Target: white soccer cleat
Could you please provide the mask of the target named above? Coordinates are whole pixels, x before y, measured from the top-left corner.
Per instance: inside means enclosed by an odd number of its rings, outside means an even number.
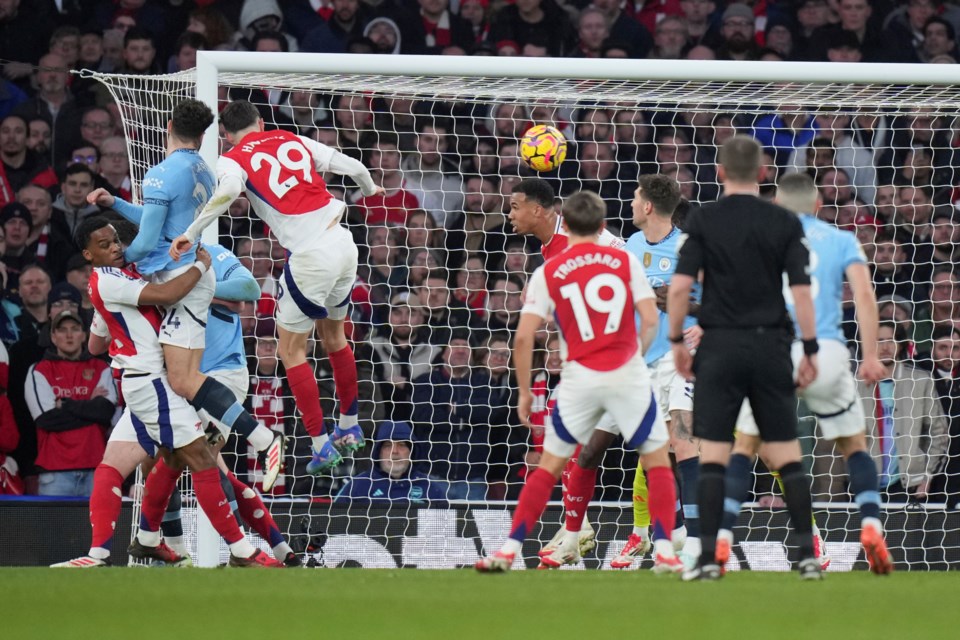
[[[611,567],[615,569],[627,569],[631,567],[636,558],[641,558],[649,552],[652,546],[650,540],[642,538],[640,535],[631,533],[625,546],[620,554],[611,561]]]
[[[813,543],[814,557],[819,559],[821,570],[826,571],[832,560],[826,552],[825,545],[825,540],[818,528],[815,532],[813,538]]]
[[[658,575],[673,574],[679,574],[685,571],[684,563],[676,555],[670,555],[656,554],[654,558],[654,565],[652,569],[653,573]]]
[[[589,522],[585,518],[578,536],[578,541],[579,553],[581,557],[586,555],[597,547],[596,539],[596,535],[595,531]]]
[[[273,440],[264,452],[264,465],[262,485],[264,491],[269,492],[275,484],[278,478],[283,465],[285,449],[285,438],[281,433],[277,432],[274,436]]]
[[[556,533],[538,552],[538,556],[542,558],[551,554],[562,544],[565,534],[565,528],[562,524]]]
[[[79,568],[83,569],[90,568],[106,567],[111,566],[109,560],[95,558],[88,556],[83,556],[71,560],[50,565],[51,568]]]
[[[497,551],[492,555],[478,560],[473,567],[479,572],[486,573],[502,573],[510,570],[515,558],[514,554]]]
[[[565,565],[570,565],[577,564],[581,559],[581,555],[579,552],[579,547],[570,547],[561,543],[551,554],[540,557],[540,568],[558,568]]]

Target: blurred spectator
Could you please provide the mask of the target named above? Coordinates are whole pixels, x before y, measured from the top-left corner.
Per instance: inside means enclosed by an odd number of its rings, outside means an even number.
[[[27,88],[27,81],[33,70],[32,65],[37,64],[47,47],[53,24],[43,19],[44,11],[39,2],[24,2],[20,0],[8,0],[0,3],[0,60],[3,60],[3,76],[19,83],[23,89]]]
[[[9,356],[2,342],[0,342],[0,365],[4,370],[0,378],[0,495],[22,495],[24,491],[23,481],[19,473],[19,466],[16,460],[11,455],[16,449],[19,443],[20,435],[11,404],[7,396],[6,389],[8,382],[8,374],[6,370]]]
[[[471,313],[464,304],[453,297],[450,290],[448,273],[442,269],[437,269],[428,274],[426,279],[419,289],[415,291],[425,313],[428,334],[424,339],[431,344],[440,345],[448,344],[455,330],[467,327],[470,323]]]
[[[932,220],[934,209],[932,202],[932,187],[918,186],[902,186],[897,190],[896,207],[896,214],[893,221],[898,235],[904,246],[908,260],[914,265],[913,278],[918,285],[924,289],[929,281],[933,266],[932,262],[934,249],[932,242],[933,230]]]
[[[53,216],[54,224],[58,225],[72,238],[80,222],[90,216],[100,212],[100,208],[96,205],[87,203],[87,197],[94,189],[95,174],[87,165],[79,163],[69,164],[65,172],[64,178],[60,185],[61,192],[52,205],[54,211]]]
[[[484,321],[480,325],[474,320],[474,325],[494,331],[506,331],[511,332],[516,329],[522,306],[522,292],[524,288],[524,281],[517,276],[500,273],[491,275],[488,280],[488,291]]]
[[[493,333],[485,340],[484,349],[480,350],[478,375],[472,376],[473,393],[468,407],[458,407],[464,421],[472,427],[475,437],[484,430],[490,430],[485,442],[489,448],[484,456],[484,460],[489,467],[487,475],[489,499],[505,499],[506,489],[507,464],[511,446],[516,443],[515,427],[519,421],[513,410],[517,403],[516,384],[511,373],[511,335],[504,333]]]
[[[809,60],[826,60],[829,45],[843,37],[842,32],[847,31],[852,32],[860,43],[863,62],[881,62],[891,60],[899,60],[902,54],[897,42],[886,42],[876,25],[870,20],[873,10],[869,0],[839,0],[837,7],[840,22],[825,25],[816,29],[810,38],[807,54]]]
[[[187,30],[197,33],[203,36],[209,48],[215,50],[228,43],[233,33],[233,29],[227,18],[215,7],[210,5],[196,7],[189,15]]]
[[[317,126],[326,124],[329,120],[330,114],[324,107],[323,101],[319,93],[308,91],[291,91],[281,94],[280,101],[274,113],[275,121],[278,127],[288,130],[301,135],[309,135]]]
[[[597,7],[586,7],[580,14],[577,23],[578,46],[570,55],[574,57],[596,58],[600,57],[603,42],[609,37],[609,25],[606,13]]]
[[[298,47],[296,39],[286,32],[283,23],[284,14],[276,0],[244,0],[243,6],[239,20],[240,31],[234,37],[237,50],[243,50],[256,51],[255,42],[256,36],[265,32],[279,33],[286,43],[282,51],[297,51]]]
[[[463,213],[454,219],[446,244],[447,250],[456,254],[451,259],[451,264],[461,264],[466,253],[482,253],[486,258],[502,252],[508,229],[508,221],[501,212],[502,198],[491,178],[474,174],[466,177],[463,205]]]
[[[960,277],[951,265],[941,265],[934,269],[931,276],[930,295],[931,309],[930,318],[934,326],[947,325],[957,326],[960,321]]]
[[[446,243],[444,242],[445,230],[439,229],[431,214],[421,209],[415,209],[408,215],[406,226],[406,245],[409,250],[422,249],[429,249],[437,255],[442,254]],[[411,262],[408,256],[408,264]]]
[[[59,166],[66,161],[66,156],[77,135],[80,123],[80,113],[69,88],[69,74],[62,57],[52,53],[43,56],[35,74],[38,91],[36,96],[16,108],[13,112],[27,121],[38,115],[53,123],[52,145],[54,166]]]
[[[109,111],[101,107],[91,107],[84,111],[81,117],[80,130],[83,140],[92,145],[99,148],[106,139],[111,136],[114,129],[114,125],[113,118]]]
[[[468,254],[460,269],[456,273],[456,288],[454,292],[454,297],[465,304],[472,311],[482,319],[485,314],[487,292],[486,289],[484,259],[476,254]],[[476,320],[471,316],[471,320]]]
[[[85,322],[85,326],[89,326],[89,322],[93,315],[93,307],[89,295],[88,287],[90,278],[92,273],[92,267],[80,253],[76,253],[71,256],[66,263],[66,269],[65,278],[66,282],[75,288],[81,295],[81,301],[80,305],[81,315],[86,315]]]
[[[486,40],[489,34],[490,27],[489,14],[489,0],[466,0],[460,2],[460,17],[464,19],[470,26],[473,33],[473,43],[480,43]]]
[[[404,37],[404,43],[417,50],[404,51],[411,53],[438,53],[446,47],[454,46],[464,50],[471,47],[475,39],[471,25],[458,15],[449,10],[450,0],[418,0],[419,12],[418,19],[409,16],[405,23],[407,27]]]
[[[416,153],[411,155],[403,161],[402,166],[406,180],[406,189],[416,196],[421,207],[431,213],[440,227],[446,227],[448,213],[460,211],[463,203],[463,186],[456,167],[447,159],[450,125],[440,120],[425,118],[417,122]]]
[[[954,220],[954,213],[948,209],[942,209],[933,214],[933,231],[931,240],[933,247],[932,263],[934,267],[944,265],[956,267],[958,263],[958,249],[960,249],[960,226]]]
[[[875,291],[878,298],[887,295],[897,295],[912,301],[917,301],[921,296],[921,292],[918,286],[914,283],[912,274],[913,267],[908,260],[907,253],[899,240],[889,236],[877,236],[873,262],[871,266]]]
[[[167,35],[168,21],[168,11],[161,5],[143,0],[122,0],[119,2],[99,3],[95,15],[96,24],[105,29],[114,28],[129,31],[138,27],[146,29],[155,42]]]
[[[52,133],[50,122],[46,117],[37,115],[30,118],[28,122],[27,143],[27,147],[38,155],[45,165],[49,165],[52,159],[52,151],[51,147]]]
[[[414,410],[411,401],[412,388],[411,383],[414,379],[429,374],[442,349],[427,340],[429,332],[424,330],[423,324],[424,320],[419,298],[406,290],[391,296],[388,321],[380,325],[369,340],[378,395],[385,406],[384,414],[394,420],[408,420]]]
[[[196,57],[198,51],[207,49],[207,45],[206,41],[202,35],[188,30],[181,34],[178,38],[174,46],[173,53],[167,64],[167,72],[170,73],[192,69],[196,67]]]
[[[655,49],[649,54],[649,58],[668,59],[682,59],[687,47],[689,37],[686,22],[682,17],[665,17],[657,23],[654,35]]]
[[[735,2],[727,6],[723,13],[720,31],[720,41],[717,47],[717,58],[727,60],[755,60],[758,56],[758,49],[755,38],[755,19],[753,10],[746,4]]]
[[[109,366],[105,361],[91,356],[85,351],[86,334],[81,318],[74,312],[66,310],[53,317],[50,336],[52,347],[29,372],[25,390],[26,400],[38,430],[36,468],[39,474],[39,494],[46,496],[89,496],[92,491],[94,470],[103,457],[107,434],[116,408],[117,396]]]
[[[414,441],[412,426],[408,422],[388,420],[378,424],[371,454],[373,465],[371,469],[350,478],[335,498],[335,502],[355,502],[406,501],[419,504],[446,500],[444,486],[418,470],[415,465],[421,460],[414,452],[418,445]]]
[[[443,267],[445,263],[437,257],[437,252],[424,248],[415,248],[417,249],[408,250],[406,263],[407,269],[407,277],[404,286],[408,289],[415,289],[421,286],[425,281],[430,271]]]
[[[101,141],[99,148],[100,156],[100,174],[107,183],[107,189],[116,195],[128,201],[132,198],[132,184],[130,178],[130,169],[126,143],[123,137],[115,136],[110,136]]]
[[[896,9],[888,15],[884,21],[884,40],[890,43],[894,43],[899,48],[897,62],[926,62],[923,52],[923,43],[925,38],[924,29],[925,25],[929,19],[935,16],[940,8],[938,0],[907,0],[904,7]]]
[[[935,476],[942,472],[949,446],[947,424],[934,382],[930,374],[905,362],[905,333],[892,322],[881,322],[878,337],[878,354],[886,372],[886,378],[877,385],[858,384],[867,420],[867,432],[871,453],[878,466],[881,490],[889,502],[905,502],[910,498],[925,499]]]
[[[138,75],[152,75],[160,73],[160,67],[157,60],[156,41],[152,33],[141,27],[133,27],[126,31],[124,37],[122,54],[123,64],[116,72],[120,73]]]
[[[105,62],[103,54],[103,31],[97,27],[91,25],[81,29],[80,33],[77,66],[81,70],[85,69],[93,71],[106,72],[112,71]]]
[[[714,0],[680,0],[680,4],[686,24],[688,40],[686,44],[690,48],[703,45],[711,46],[716,44],[721,39],[712,19],[717,6]]]
[[[5,249],[1,259],[6,277],[4,296],[14,298],[18,296],[21,276],[26,266],[35,262],[35,257],[29,247],[29,240],[32,228],[32,219],[30,211],[22,204],[18,202],[11,202],[0,209],[0,222],[3,226],[5,238]]]
[[[920,57],[922,61],[931,63],[944,56],[951,56],[955,58],[957,54],[956,45],[956,32],[952,23],[939,16],[929,18],[923,28],[922,46]]]
[[[581,190],[589,190],[598,193],[607,204],[607,215],[606,224],[613,234],[623,234],[623,229],[629,228],[631,216],[628,211],[629,203],[626,196],[633,188],[631,184],[614,179],[616,167],[614,144],[606,142],[586,142],[578,146],[579,169],[576,179],[564,181],[564,195]]]
[[[363,146],[366,164],[369,168],[375,183],[386,190],[385,195],[363,196],[357,200],[364,224],[370,226],[387,224],[404,226],[411,211],[420,208],[420,202],[415,194],[406,188],[406,183],[401,167],[401,157],[398,147],[398,137],[394,134],[387,132],[364,138]]]
[[[56,175],[46,162],[35,152],[27,148],[27,123],[23,116],[11,115],[0,121],[0,205],[13,201],[17,190],[27,184],[34,184],[46,188],[51,187],[57,183]]]
[[[492,21],[490,32],[490,40],[495,43],[507,41],[515,44],[520,50],[527,43],[536,38],[538,34],[549,34],[548,51],[551,57],[561,57],[569,54],[574,49],[575,35],[567,13],[557,5],[554,0],[519,0],[513,4],[506,5],[496,13]]]
[[[395,21],[387,17],[380,16],[373,19],[367,24],[363,31],[363,35],[371,41],[375,47],[375,53],[396,55],[401,53],[402,41],[400,28]]]
[[[928,366],[933,377],[937,392],[947,421],[950,442],[945,469],[945,476],[942,488],[935,485],[934,489],[937,494],[943,493],[949,508],[954,508],[960,498],[960,436],[960,386],[957,374],[960,363],[960,329],[953,326],[942,326],[935,329],[932,338],[932,347],[929,359],[923,363]]]
[[[238,243],[236,254],[241,264],[251,272],[261,289],[261,298],[257,305],[257,316],[272,317],[275,309],[275,302],[279,291],[277,278],[273,276],[272,243],[269,237],[256,236],[250,239],[246,239]]]
[[[366,259],[360,262],[359,273],[371,289],[371,299],[374,306],[374,313],[377,320],[381,320],[385,311],[383,307],[389,299],[393,288],[402,285],[406,282],[407,273],[399,240],[399,231],[394,228],[382,226],[367,227],[366,247],[367,246]]]

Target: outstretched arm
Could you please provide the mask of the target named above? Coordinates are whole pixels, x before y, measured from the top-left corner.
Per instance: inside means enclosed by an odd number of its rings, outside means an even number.
[[[167,207],[156,204],[148,204],[141,208],[128,204],[128,206],[142,209],[140,218],[138,220],[140,227],[138,232],[132,243],[126,249],[124,255],[127,262],[134,263],[146,257],[159,243],[163,226],[167,213]],[[119,198],[116,202],[123,202]]]
[[[382,188],[376,186],[367,168],[360,162],[328,146],[308,138],[300,136],[303,142],[313,156],[315,169],[320,173],[330,171],[339,175],[346,175],[352,178],[361,189],[364,196],[370,196],[384,192]]]
[[[95,204],[102,207],[111,208],[119,213],[128,220],[137,224],[140,224],[143,211],[142,207],[128,202],[123,199],[113,195],[103,188],[97,188],[86,197],[89,204]]]

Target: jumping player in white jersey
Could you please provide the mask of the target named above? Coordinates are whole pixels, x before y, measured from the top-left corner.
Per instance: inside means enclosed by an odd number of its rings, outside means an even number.
[[[515,232],[521,235],[532,235],[540,241],[544,259],[548,260],[560,254],[568,248],[568,235],[562,224],[563,220],[557,211],[557,198],[551,183],[539,178],[525,178],[514,186],[511,194],[509,219]],[[582,447],[578,447],[561,474],[561,487],[565,503],[578,501],[580,487],[589,485],[591,493],[596,477],[596,469],[577,469]],[[578,555],[584,555],[596,547],[595,530],[585,517],[579,535]],[[559,566],[550,559],[566,535],[562,526],[553,537],[539,552],[541,559],[546,558],[543,566]],[[623,249],[624,242],[604,227],[598,238],[598,245]],[[597,425],[598,430],[617,433],[616,427],[609,416],[604,416]],[[642,503],[646,506],[646,493]]]
[[[215,183],[213,174],[198,152],[205,131],[214,120],[213,114],[203,102],[186,98],[175,106],[168,121],[165,159],[147,172],[143,180],[143,206],[134,205],[110,194],[104,189],[97,189],[88,195],[88,202],[113,208],[129,221],[139,225],[137,235],[124,252],[127,263],[136,264],[138,272],[151,282],[163,283],[190,269],[194,253],[188,250],[172,260],[168,254],[171,239],[184,232],[199,211],[207,202]],[[254,448],[265,455],[265,488],[272,487],[279,473],[285,439],[258,423],[241,405],[227,386],[200,372],[209,311],[215,288],[214,276],[211,271],[178,303],[165,309],[159,333],[171,387],[175,393],[188,400],[196,410],[203,410],[247,439]]]
[[[217,286],[207,329],[208,336],[201,371],[226,384],[241,401],[246,397],[249,384],[238,314],[230,308],[233,303],[260,299],[260,289],[251,273],[227,250],[219,245],[208,245]],[[121,508],[121,484],[142,463],[147,474],[156,447],[150,442],[141,442],[135,430],[131,412],[126,409],[111,432],[103,458],[95,473],[93,491],[90,498],[91,547],[87,555],[52,565],[57,568],[91,568],[109,566],[114,530]],[[222,458],[218,456],[222,484],[232,507],[259,535],[273,546],[275,558],[286,566],[301,566],[301,561],[289,546],[260,497],[228,470]],[[187,550],[182,538],[179,492],[174,491],[161,525],[164,543],[187,561]],[[93,356],[107,352],[110,341],[109,329],[99,314],[95,314],[91,329],[88,350]],[[199,416],[215,431],[221,446],[225,438],[222,423],[214,423],[204,411]],[[115,223],[123,241],[123,230]]]
[[[820,349],[818,377],[799,393],[816,416],[824,438],[835,442],[845,459],[852,495],[861,512],[861,539],[871,571],[879,575],[893,571],[892,560],[884,540],[881,522],[877,467],[867,450],[864,413],[850,365],[850,356],[840,324],[842,317],[842,288],[845,277],[853,291],[861,347],[863,358],[857,374],[866,382],[876,384],[884,378],[884,370],[877,352],[878,317],[877,306],[865,256],[855,236],[817,219],[815,215],[821,204],[815,182],[805,174],[790,174],[779,180],[776,203],[798,213],[809,245],[811,280]],[[749,405],[746,401],[737,420],[737,436],[726,474],[726,496],[716,551],[717,562],[722,567],[730,557],[734,524],[748,492],[754,456],[762,451],[758,429]],[[796,368],[802,352],[799,341],[794,346],[793,357]],[[792,298],[787,298],[788,308],[793,313]]]
[[[221,215],[244,190],[254,210],[288,252],[277,308],[278,348],[292,392],[314,446],[307,472],[316,474],[341,462],[341,452],[354,451],[365,444],[358,422],[357,375],[354,354],[344,335],[344,320],[356,275],[358,253],[350,233],[340,223],[347,205],[331,196],[320,174],[329,171],[354,178],[365,196],[383,194],[383,189],[375,185],[368,170],[358,161],[311,139],[280,130],[266,131],[256,108],[247,101],[233,101],[221,112],[220,118],[227,140],[234,146],[219,159],[217,169],[219,183],[215,193],[189,228],[172,242],[169,253],[175,260],[191,249],[204,228]],[[314,370],[307,361],[307,344],[316,327],[332,365],[340,416],[331,441],[325,429]]]
[[[249,543],[232,514],[221,485],[215,457],[208,446],[200,418],[187,401],[171,391],[164,365],[164,354],[158,337],[163,317],[157,305],[171,306],[181,300],[208,272],[212,261],[206,250],[198,248],[194,265],[176,277],[163,283],[149,283],[131,266],[126,264],[117,232],[104,217],[96,216],[82,222],[77,233],[84,257],[95,267],[89,283],[91,301],[109,329],[112,366],[121,371],[121,389],[139,440],[159,448],[163,455],[148,475],[145,485],[140,530],[128,550],[135,558],[151,558],[167,562],[178,562],[181,556],[161,542],[160,525],[171,495],[184,468],[191,469],[197,501],[217,531],[230,545],[232,566],[275,566],[275,562]]]
[[[495,553],[478,561],[474,568],[485,573],[509,571],[543,511],[556,482],[578,445],[588,442],[602,416],[609,412],[627,444],[639,450],[649,475],[650,506],[654,524],[655,572],[677,572],[683,569],[669,538],[673,525],[676,492],[667,447],[668,433],[658,413],[642,352],[657,330],[657,315],[654,296],[638,260],[622,250],[598,244],[607,208],[597,194],[583,191],[565,200],[563,225],[569,236],[569,248],[537,269],[529,283],[515,341],[515,359],[519,392],[518,415],[528,425],[531,408],[531,364],[535,333],[547,318],[556,318],[562,340],[563,374],[557,393],[557,403],[547,427],[540,466],[530,474],[521,493],[507,542]],[[580,528],[588,504],[587,500],[566,512],[566,534],[558,552],[576,552]],[[633,314],[640,314],[640,341]]]

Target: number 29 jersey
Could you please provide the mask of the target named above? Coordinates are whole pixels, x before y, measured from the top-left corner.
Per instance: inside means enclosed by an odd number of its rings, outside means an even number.
[[[221,180],[228,175],[236,176],[243,182],[247,196],[255,213],[267,224],[282,246],[293,254],[311,249],[314,243],[342,213],[344,205],[333,198],[317,169],[328,167],[336,150],[309,139],[281,129],[250,133],[218,160],[217,175]]]
[[[522,313],[531,313],[544,319],[555,318],[561,336],[561,354],[565,362],[576,362],[594,371],[612,371],[622,366],[635,356],[640,346],[634,317],[636,301],[655,297],[638,258],[620,249],[591,243],[583,243],[572,246],[537,269],[530,280]]]

